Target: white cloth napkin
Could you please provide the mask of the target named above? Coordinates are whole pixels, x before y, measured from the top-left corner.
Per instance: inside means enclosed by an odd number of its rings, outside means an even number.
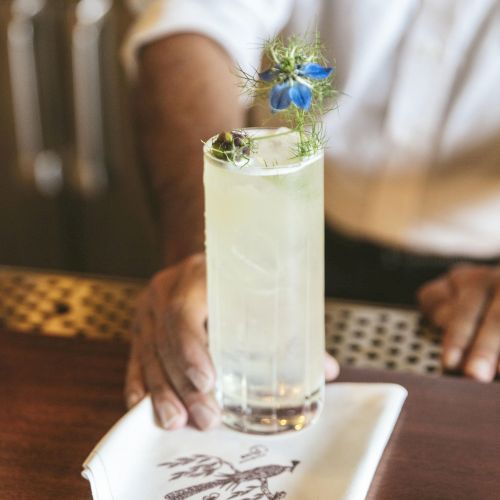
[[[327,385],[325,406],[322,415],[315,424],[299,432],[268,436],[249,435],[233,431],[223,426],[208,432],[201,432],[191,428],[168,432],[156,426],[150,397],[144,400],[120,419],[97,445],[83,465],[83,476],[90,481],[94,500],[181,500],[257,500],[261,499],[314,500],[359,500],[365,498],[381,456],[395,424],[407,394],[403,387],[392,384],[335,383]]]

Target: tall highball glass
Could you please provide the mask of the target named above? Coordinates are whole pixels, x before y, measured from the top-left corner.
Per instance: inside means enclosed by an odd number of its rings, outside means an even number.
[[[213,139],[206,143],[204,150],[205,217],[209,315],[208,320],[209,344],[217,375],[216,393],[223,412],[223,421],[229,426],[245,432],[270,433],[302,429],[316,419],[322,407],[324,392],[324,231],[323,154],[319,153],[301,160],[290,158],[297,135],[284,129],[246,129],[246,133],[254,138],[257,149],[246,164],[237,164],[214,157],[210,150]]]

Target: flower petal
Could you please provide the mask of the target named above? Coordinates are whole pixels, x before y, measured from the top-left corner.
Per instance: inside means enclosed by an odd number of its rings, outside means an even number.
[[[315,63],[306,63],[297,71],[302,75],[308,78],[318,80],[324,79],[330,76],[333,71],[333,67],[324,67],[319,64]]]
[[[273,81],[276,77],[278,72],[277,72],[275,68],[273,67],[263,72],[259,73],[259,78],[265,82],[269,82]]]
[[[300,83],[295,83],[291,88],[289,92],[290,97],[293,103],[298,107],[303,109],[307,111],[310,107],[312,98],[312,91],[310,87],[304,84]]]
[[[292,87],[289,83],[282,83],[274,85],[270,93],[270,102],[272,110],[283,110],[289,107],[291,100],[290,92]]]

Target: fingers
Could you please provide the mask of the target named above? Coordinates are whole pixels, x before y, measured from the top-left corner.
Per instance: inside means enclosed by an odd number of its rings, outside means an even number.
[[[421,309],[430,318],[432,322],[444,330],[442,361],[446,369],[454,370],[462,368],[465,374],[482,382],[491,382],[500,371],[500,268],[491,266],[459,265],[444,276],[427,284],[418,291],[418,298]]]
[[[213,398],[210,394],[214,387],[215,381],[215,371],[208,352],[206,332],[204,326],[204,319],[191,312],[189,307],[185,304],[178,307],[171,306],[166,314],[165,325],[166,334],[162,336],[162,340],[158,339],[160,358],[178,394],[185,405],[195,424],[202,429],[210,428],[218,424],[220,419],[219,410]]]
[[[156,352],[153,333],[154,326],[153,317],[149,314],[144,314],[140,326],[141,330],[140,335],[140,355],[144,379],[145,383],[151,394],[154,410],[160,424],[167,429],[175,429],[184,426],[187,421],[187,413],[183,405],[171,385],[162,367]]]
[[[417,298],[420,308],[424,314],[434,321],[433,315],[440,305],[451,298],[452,294],[452,289],[451,284],[447,276],[444,276],[427,283],[417,290]]]
[[[145,295],[143,292],[138,298],[136,306],[137,306],[135,319],[132,328],[132,332],[131,349],[129,359],[127,366],[124,391],[127,408],[130,408],[139,402],[144,397],[147,392],[142,372],[142,367],[140,353],[140,339],[139,334],[140,320],[145,310]]]
[[[127,408],[130,408],[135,405],[144,398],[146,391],[142,374],[141,364],[136,340],[133,340],[129,361],[127,367],[124,392]]]
[[[332,356],[325,352],[325,381],[331,381],[337,378],[339,374],[340,370],[338,363]]]
[[[208,429],[217,425],[220,421],[220,410],[212,394],[204,394],[197,390],[180,367],[174,364],[169,367],[169,377],[176,391],[188,412],[192,422],[201,429]]]
[[[151,395],[154,409],[160,425],[166,429],[173,430],[184,426],[187,422],[187,412],[174,391],[166,379],[159,361],[153,358],[144,366],[144,376]]]
[[[219,409],[211,393],[215,384],[215,371],[208,350],[207,334],[205,327],[207,312],[205,260],[198,256],[187,259],[177,270],[175,281],[165,280],[161,274],[154,280],[150,289],[150,301],[154,321],[152,333],[157,358],[173,389],[195,425],[202,429],[207,429],[219,423],[220,419]]]
[[[498,371],[499,366],[500,346],[500,288],[497,288],[487,309],[480,327],[468,354],[466,363],[464,369],[465,374],[482,382],[491,382],[495,377]]]
[[[207,393],[213,389],[215,381],[215,372],[208,351],[207,335],[205,324],[207,317],[206,279],[205,260],[195,256],[188,259],[186,266],[180,272],[177,280],[168,291],[162,282],[153,283],[151,290],[151,300],[157,328],[154,332],[156,342],[162,363],[167,371],[171,365],[177,365],[188,377],[196,388],[203,393]]]
[[[452,370],[458,369],[463,360],[465,351],[471,343],[476,331],[483,312],[488,302],[489,286],[489,279],[483,268],[473,269],[462,267],[451,271],[451,278],[455,293],[455,298],[453,302],[452,314],[446,326],[443,341],[443,351],[442,358],[445,368]]]
[[[446,329],[447,326],[453,316],[454,310],[453,303],[449,302],[443,302],[435,308],[435,309],[429,317],[433,324],[442,329]]]
[[[160,356],[166,366],[170,365],[179,369],[189,378],[194,386],[202,393],[208,393],[214,388],[215,378],[215,371],[208,351],[207,336],[204,324],[204,318],[196,318],[196,312],[191,310],[197,308],[196,304],[171,304],[165,314],[164,327],[167,335],[162,335],[157,341],[160,348]]]

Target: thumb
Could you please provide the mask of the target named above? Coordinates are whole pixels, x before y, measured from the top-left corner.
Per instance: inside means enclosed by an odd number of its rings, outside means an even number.
[[[337,378],[340,372],[340,368],[337,361],[332,356],[325,352],[325,377],[326,381],[331,381]]]

